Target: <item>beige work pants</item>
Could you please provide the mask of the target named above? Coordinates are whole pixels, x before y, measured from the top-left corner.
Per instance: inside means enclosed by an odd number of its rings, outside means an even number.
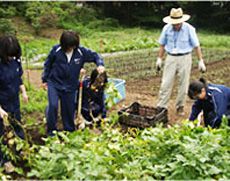
[[[191,69],[192,63],[192,58],[191,54],[186,54],[188,55],[179,56],[175,56],[167,55],[165,62],[161,86],[159,93],[159,98],[157,106],[167,108],[167,104],[169,101],[171,95],[175,77],[176,77],[177,74],[179,77],[179,83],[178,92],[176,100],[176,108],[177,108],[184,105],[186,99],[189,83]]]

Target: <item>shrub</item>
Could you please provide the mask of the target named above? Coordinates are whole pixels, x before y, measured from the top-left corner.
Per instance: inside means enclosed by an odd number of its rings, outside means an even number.
[[[95,10],[91,8],[87,7],[75,7],[77,8],[73,11],[76,13],[73,13],[74,17],[75,19],[76,17],[77,22],[81,22],[85,25],[87,25],[89,22],[97,20],[97,14]]]
[[[88,28],[93,29],[98,29],[103,31],[107,31],[112,29],[115,28],[119,27],[119,24],[117,20],[111,18],[107,18],[103,20],[97,20],[90,22],[89,23],[87,26]]]
[[[39,24],[40,24],[42,28],[52,27],[56,27],[57,26],[58,18],[58,17],[55,13],[51,12],[49,13],[47,13],[43,15],[39,18]]]
[[[31,24],[34,28],[38,35],[41,29],[41,28],[48,27],[56,27],[58,21],[58,17],[56,13],[52,9],[52,5],[50,4],[39,2],[30,2],[32,3],[28,3],[28,7],[25,15],[27,19]]]
[[[16,8],[12,6],[8,6],[10,7],[0,7],[0,17],[5,18],[7,18],[12,17],[16,15]]]
[[[0,35],[5,34],[15,34],[16,32],[15,28],[14,27],[9,19],[1,18],[0,19]]]

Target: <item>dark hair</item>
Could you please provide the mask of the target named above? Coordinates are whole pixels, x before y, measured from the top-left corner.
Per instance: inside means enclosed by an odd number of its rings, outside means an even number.
[[[69,30],[68,31],[64,31],[61,36],[60,39],[60,44],[62,49],[66,52],[68,48],[73,47],[79,48],[80,38],[78,34],[79,33]]]
[[[0,58],[1,58],[4,63],[5,61],[5,63],[9,61],[9,57],[13,57],[20,58],[21,56],[21,47],[16,37],[11,35],[5,35],[1,37],[0,38]]]
[[[201,92],[203,88],[207,89],[207,84],[205,79],[204,78],[200,78],[199,80],[192,81],[189,86],[188,92],[188,96],[192,99],[195,99],[195,96],[201,93]]]
[[[95,69],[91,72],[90,81],[90,85],[92,85],[96,88],[100,90],[104,89],[106,85],[106,84],[108,81],[107,73],[105,71],[102,73],[100,75],[97,69]]]

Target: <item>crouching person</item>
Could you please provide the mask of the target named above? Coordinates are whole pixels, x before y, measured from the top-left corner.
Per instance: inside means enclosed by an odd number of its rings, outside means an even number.
[[[206,127],[209,126],[213,128],[217,128],[220,126],[222,119],[223,115],[227,116],[228,118],[228,125],[230,125],[230,88],[223,85],[209,84],[207,84],[205,80],[202,78],[200,80],[191,82],[189,86],[188,95],[191,99],[195,100],[194,104],[193,104],[189,120],[193,121],[198,118],[197,117],[202,110],[203,112],[204,122]]]
[[[83,82],[83,93],[82,104],[82,108],[81,112],[86,124],[93,124],[91,123],[96,122],[100,123],[101,119],[102,118],[106,118],[106,113],[105,98],[104,91],[107,81],[107,76],[106,72],[101,73],[100,74],[96,68],[92,72],[90,77],[86,77]]]

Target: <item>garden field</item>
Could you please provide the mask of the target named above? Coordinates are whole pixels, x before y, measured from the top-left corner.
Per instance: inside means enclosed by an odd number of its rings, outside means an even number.
[[[155,63],[150,61],[153,59],[154,53],[153,53],[148,56],[144,55],[140,56],[140,53],[138,53],[140,60],[136,60],[135,64],[130,57],[126,60],[124,56],[116,55],[115,60],[119,57],[123,58],[120,62],[124,62],[134,71],[128,71],[126,66],[119,65],[119,63],[114,63],[114,65],[109,62],[108,65],[108,71],[111,77],[120,78],[126,80],[126,99],[121,102],[113,108],[118,110],[124,106],[129,106],[132,102],[137,101],[146,105],[150,106],[155,107],[157,103],[158,94],[160,87],[162,72],[157,73],[155,69]],[[230,78],[228,74],[230,70],[230,59],[226,57],[230,57],[230,54],[227,54],[227,51],[222,52],[217,51],[221,53],[218,57],[224,56],[219,60],[215,55],[215,61],[211,61],[214,56],[210,56],[210,59],[207,64],[207,72],[203,74],[199,72],[196,64],[194,64],[191,74],[191,80],[194,80],[203,77],[210,82],[218,84],[224,84],[230,87]],[[175,100],[177,93],[177,82],[176,80],[172,95],[172,99],[169,105],[169,118],[170,124],[175,122],[180,123],[182,119],[187,119],[189,115],[191,106],[193,101],[187,99],[185,108],[186,114],[184,117],[180,117],[176,116],[175,107]],[[35,86],[41,85],[41,70],[31,70],[30,73],[32,84]],[[140,66],[139,70],[136,70],[136,66],[137,62],[145,65]],[[136,58],[135,54],[131,56]],[[142,62],[143,58],[146,62]],[[129,59],[132,61],[128,63]],[[141,50],[144,51],[150,51],[148,50]],[[111,62],[111,59],[107,60]],[[106,56],[106,61],[108,58]],[[125,73],[122,71],[126,71]]]
[[[8,166],[8,173],[2,170],[2,178],[26,179],[72,179],[76,180],[95,179],[146,179],[213,179],[217,180],[222,179],[226,180],[230,178],[229,171],[230,146],[229,137],[229,127],[223,124],[221,128],[217,130],[213,130],[209,128],[204,128],[195,124],[184,121],[187,117],[190,111],[192,101],[187,100],[185,109],[187,114],[183,117],[179,117],[175,115],[175,99],[176,91],[174,91],[170,102],[169,111],[169,122],[167,127],[161,127],[160,125],[155,128],[142,129],[130,128],[124,132],[118,122],[117,111],[123,107],[137,101],[144,105],[152,106],[156,105],[161,78],[161,73],[150,76],[126,79],[126,99],[115,106],[109,112],[109,117],[102,124],[100,128],[88,128],[83,131],[77,131],[73,133],[58,132],[56,136],[47,138],[45,134],[45,127],[44,110],[47,103],[46,92],[39,87],[40,83],[41,70],[30,70],[30,89],[29,91],[30,103],[26,105],[22,105],[22,111],[25,128],[28,132],[29,142],[23,141],[13,137],[9,139],[14,140],[13,145],[8,146],[6,149],[7,156],[11,159],[14,166]],[[208,71],[204,74],[199,73],[195,64],[192,70],[192,80],[202,76],[215,83],[223,83],[230,86],[230,80],[228,75],[230,68],[230,60],[226,57],[218,61],[212,61],[206,64]],[[58,127],[62,130],[60,122]]]
[[[72,133],[59,132],[53,137],[46,137],[46,130],[45,109],[47,105],[47,92],[41,89],[41,82],[42,64],[52,45],[56,43],[61,31],[44,32],[44,36],[37,38],[33,36],[19,35],[22,42],[23,52],[24,81],[28,90],[29,104],[21,104],[22,115],[24,128],[27,133],[27,140],[21,140],[13,135],[12,129],[7,126],[8,134],[4,135],[6,144],[2,148],[8,159],[11,160],[10,164],[0,168],[1,179],[34,179],[93,180],[127,180],[142,179],[146,180],[183,179],[202,179],[226,180],[230,178],[230,149],[229,128],[224,120],[221,128],[217,130],[202,127],[187,121],[192,102],[187,100],[185,108],[186,114],[182,118],[175,115],[175,99],[177,88],[177,82],[169,105],[169,121],[166,127],[159,125],[154,128],[141,129],[133,128],[123,130],[118,122],[118,117],[117,113],[123,106],[127,106],[136,101],[144,105],[155,107],[157,102],[162,73],[155,70],[155,63],[157,52],[157,38],[160,32],[159,30],[146,30],[137,28],[129,29],[124,28],[106,32],[96,32],[82,38],[82,44],[101,53],[105,61],[106,68],[110,77],[124,79],[126,83],[126,99],[111,108],[107,119],[103,121],[101,127],[86,128],[85,130],[78,130]],[[207,32],[199,33],[208,72],[201,74],[197,69],[197,61],[194,57],[191,79],[196,79],[202,76],[210,82],[224,84],[230,87],[230,79],[229,75],[230,67],[229,35],[211,35]],[[88,75],[92,68],[86,66]],[[58,126],[62,130],[60,116]],[[58,34],[51,38],[50,34],[54,34]]]

